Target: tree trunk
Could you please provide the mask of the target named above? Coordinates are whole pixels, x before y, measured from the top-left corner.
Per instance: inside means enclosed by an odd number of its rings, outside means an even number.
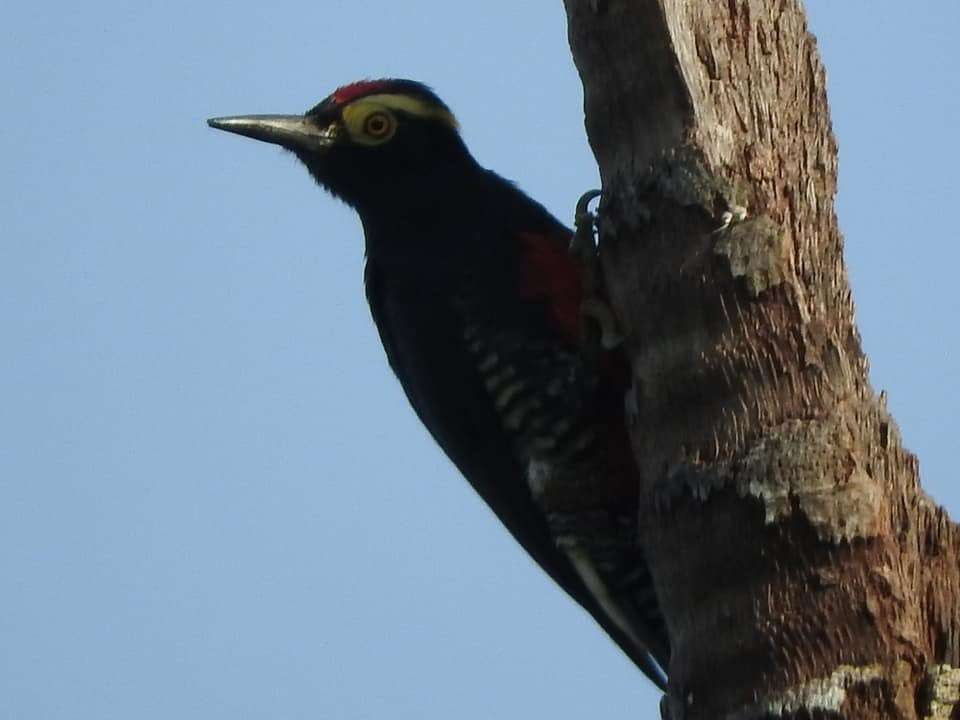
[[[836,150],[827,109],[824,72],[798,0],[566,0],[571,47],[585,87],[586,125],[603,180],[599,241],[606,285],[625,336],[633,370],[630,422],[636,458],[642,473],[641,535],[670,635],[669,692],[662,709],[668,718],[960,718],[959,528],[920,490],[915,457],[903,449],[896,424],[870,386],[854,315],[835,212]]]

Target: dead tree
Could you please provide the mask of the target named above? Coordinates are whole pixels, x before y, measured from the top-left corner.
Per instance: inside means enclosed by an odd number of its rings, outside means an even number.
[[[958,527],[920,490],[916,459],[902,447],[896,424],[870,386],[854,315],[835,212],[836,150],[827,108],[824,72],[798,0],[565,0],[572,50],[585,87],[586,128],[601,171],[600,244],[605,281],[628,344],[633,370],[631,433],[642,477],[641,532],[671,639],[670,688],[662,710],[669,718],[957,718],[960,655]]]

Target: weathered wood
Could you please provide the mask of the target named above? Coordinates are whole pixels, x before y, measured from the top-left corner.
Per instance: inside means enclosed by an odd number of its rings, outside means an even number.
[[[895,423],[868,383],[835,216],[836,150],[827,107],[824,72],[798,0],[565,0],[574,59],[584,82],[586,125],[602,176],[601,251],[608,291],[627,339],[634,375],[631,432],[642,479],[641,520],[644,544],[671,637],[670,691],[664,712],[672,718],[848,717],[857,718],[958,718],[955,668],[960,664],[960,531],[918,486],[916,458],[903,449]]]

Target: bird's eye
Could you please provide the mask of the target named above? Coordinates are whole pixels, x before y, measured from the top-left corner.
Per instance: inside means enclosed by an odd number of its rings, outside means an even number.
[[[392,139],[398,128],[398,119],[394,112],[380,103],[362,99],[346,106],[342,112],[342,122],[349,135],[352,143],[363,146],[376,146],[385,144]]]
[[[368,115],[364,121],[363,128],[364,133],[369,137],[376,140],[382,140],[391,135],[394,129],[394,121],[392,117],[385,112],[377,111]]]

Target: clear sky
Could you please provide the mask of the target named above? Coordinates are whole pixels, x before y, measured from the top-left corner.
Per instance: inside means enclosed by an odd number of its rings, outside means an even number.
[[[598,176],[583,133],[580,84],[568,52],[562,3],[335,1],[121,3],[9,3],[0,32],[0,74],[5,120],[0,139],[0,707],[0,720],[403,719],[656,718],[655,693],[612,644],[519,550],[421,429],[387,368],[362,296],[360,226],[349,210],[324,196],[292,157],[273,147],[209,130],[203,119],[222,114],[302,111],[343,82],[369,76],[408,76],[429,82],[454,107],[473,152],[570,222],[574,201]],[[828,67],[834,124],[841,147],[839,212],[862,332],[876,387],[886,389],[908,446],[920,455],[925,488],[960,518],[956,471],[958,300],[957,130],[960,126],[959,4],[811,0],[808,10]]]

